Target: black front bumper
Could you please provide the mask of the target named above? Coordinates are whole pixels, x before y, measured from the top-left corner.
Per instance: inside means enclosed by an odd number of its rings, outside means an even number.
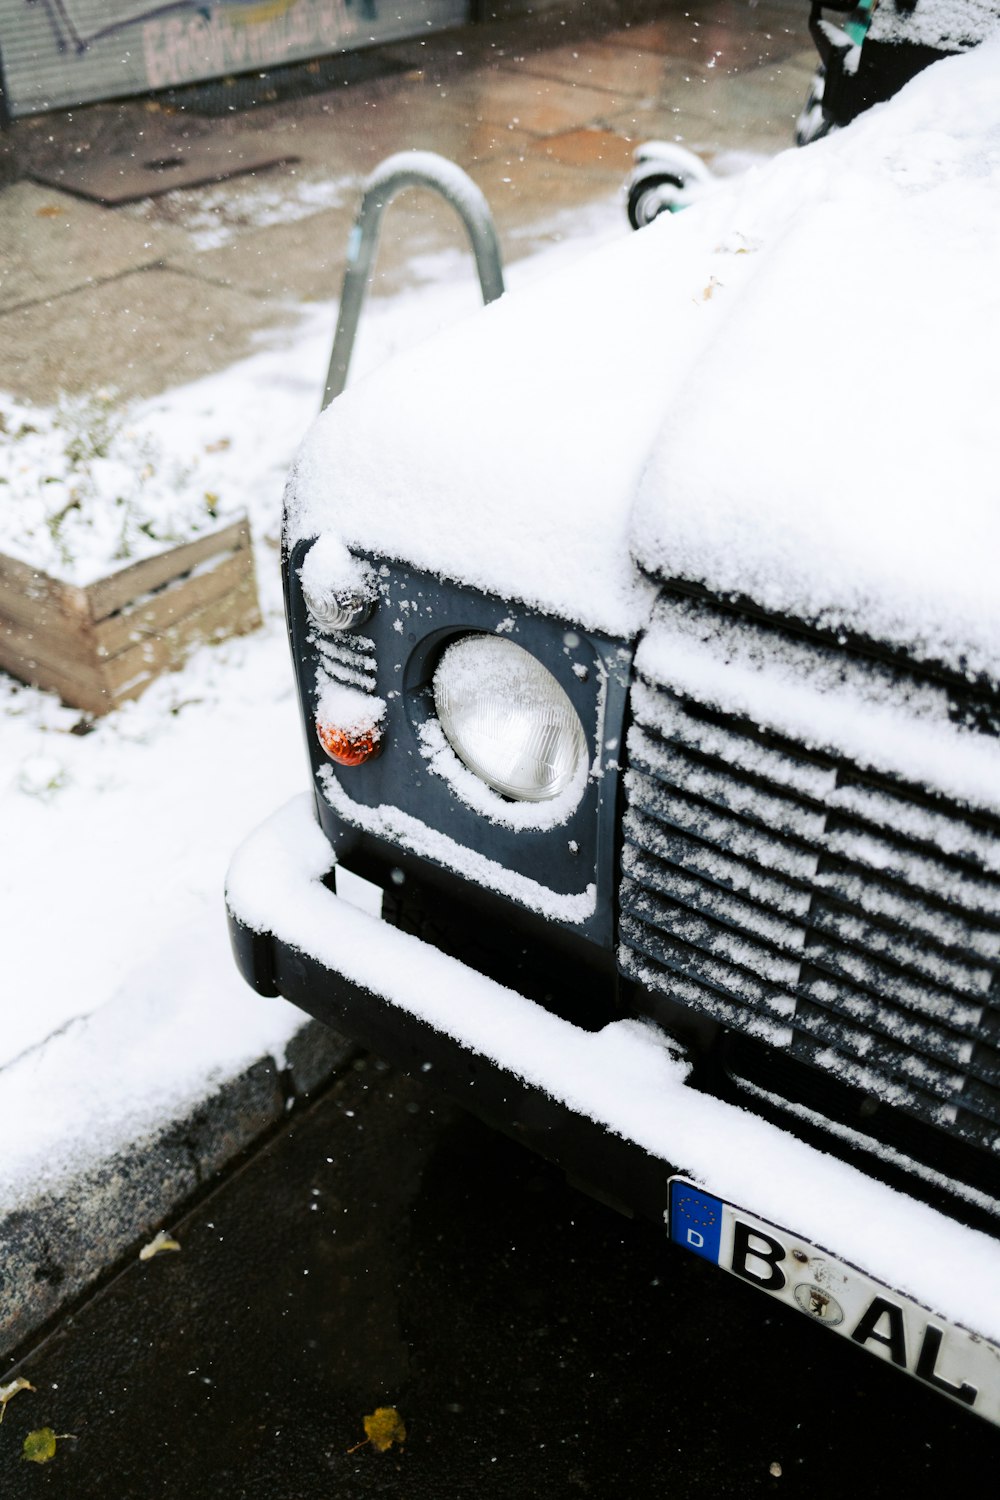
[[[242,976],[259,995],[282,997],[409,1075],[425,1079],[437,1091],[554,1163],[585,1191],[623,1212],[634,1213],[663,1224],[668,1202],[668,1179],[676,1168],[527,1079],[397,1003],[386,994],[333,967],[277,931],[262,928],[245,919],[232,883],[227,893],[227,916],[233,953]],[[330,909],[361,927],[373,919],[337,897],[334,869],[323,878],[322,892]],[[418,937],[400,931],[398,937],[419,947],[425,946]],[[386,929],[374,926],[370,942],[377,945]],[[482,974],[469,970],[470,986],[483,979]],[[555,1024],[573,1026],[552,1014]]]
[[[253,988],[291,1001],[544,1155],[600,1198],[663,1224],[675,1170],[724,1202],[740,1204],[769,1224],[794,1226],[796,1235],[878,1283],[930,1311],[945,1308],[954,1324],[987,1341],[1000,1365],[1000,1243],[884,1184],[753,1112],[691,1087],[689,1063],[659,1028],[638,1020],[616,1020],[590,1032],[419,939],[351,905],[331,888],[334,856],[306,794],[282,809],[252,834],[232,861],[227,890],[231,934],[239,967]]]

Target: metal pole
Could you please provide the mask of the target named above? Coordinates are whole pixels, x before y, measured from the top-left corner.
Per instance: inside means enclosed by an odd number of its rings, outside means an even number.
[[[414,151],[395,154],[377,167],[366,183],[362,203],[348,243],[347,262],[335,336],[321,410],[325,408],[344,388],[360,315],[377,249],[383,215],[391,200],[406,187],[423,187],[439,192],[457,212],[467,230],[474,253],[484,304],[491,303],[504,293],[500,241],[484,194],[460,167],[435,153]]]

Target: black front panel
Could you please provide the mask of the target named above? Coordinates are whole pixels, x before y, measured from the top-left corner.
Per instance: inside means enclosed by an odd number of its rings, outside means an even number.
[[[334,828],[358,830],[356,843],[339,839],[338,854],[349,868],[356,864],[355,852],[392,845],[464,878],[466,883],[558,923],[610,951],[613,927],[618,763],[632,652],[630,647],[527,608],[381,559],[371,559],[378,597],[372,614],[355,628],[324,633],[313,628],[304,606],[296,575],[309,542],[297,546],[287,568],[291,638],[308,746],[317,783],[320,820],[329,836]],[[511,826],[503,820],[502,798],[491,794],[496,816],[470,805],[450,781],[435,772],[424,732],[436,722],[432,686],[436,666],[449,643],[471,634],[497,635],[526,649],[553,674],[581,717],[590,772],[577,805],[565,816],[546,823],[546,804],[538,804],[540,826]],[[379,757],[356,767],[336,767],[319,746],[313,721],[319,683],[332,680],[385,705],[384,747]]]

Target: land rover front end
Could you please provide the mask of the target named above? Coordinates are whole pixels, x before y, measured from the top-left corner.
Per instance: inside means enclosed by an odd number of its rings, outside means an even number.
[[[505,298],[341,395],[307,438],[288,483],[284,561],[289,625],[313,789],[257,830],[234,858],[227,891],[240,969],[259,992],[282,995],[525,1140],[603,1196],[665,1224],[670,1238],[995,1422],[1000,1422],[1000,615],[995,579],[1000,510],[994,431],[1000,128],[1000,44],[937,65],[845,131],[760,168],[559,278]]]

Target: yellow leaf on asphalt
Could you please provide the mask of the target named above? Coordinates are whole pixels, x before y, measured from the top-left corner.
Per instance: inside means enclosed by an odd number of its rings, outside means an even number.
[[[3,1421],[8,1401],[21,1390],[35,1391],[35,1387],[23,1377],[19,1377],[8,1384],[0,1385],[0,1422]]]
[[[367,1440],[380,1452],[385,1452],[397,1443],[401,1445],[406,1441],[406,1428],[398,1411],[391,1407],[383,1407],[364,1417],[363,1422]]]
[[[46,1463],[55,1456],[57,1444],[57,1437],[52,1428],[46,1427],[30,1432],[24,1439],[22,1454],[24,1460],[36,1463]]]
[[[139,1260],[146,1261],[163,1252],[173,1251],[178,1253],[181,1249],[180,1244],[169,1236],[168,1232],[160,1230],[153,1239],[139,1251]]]

